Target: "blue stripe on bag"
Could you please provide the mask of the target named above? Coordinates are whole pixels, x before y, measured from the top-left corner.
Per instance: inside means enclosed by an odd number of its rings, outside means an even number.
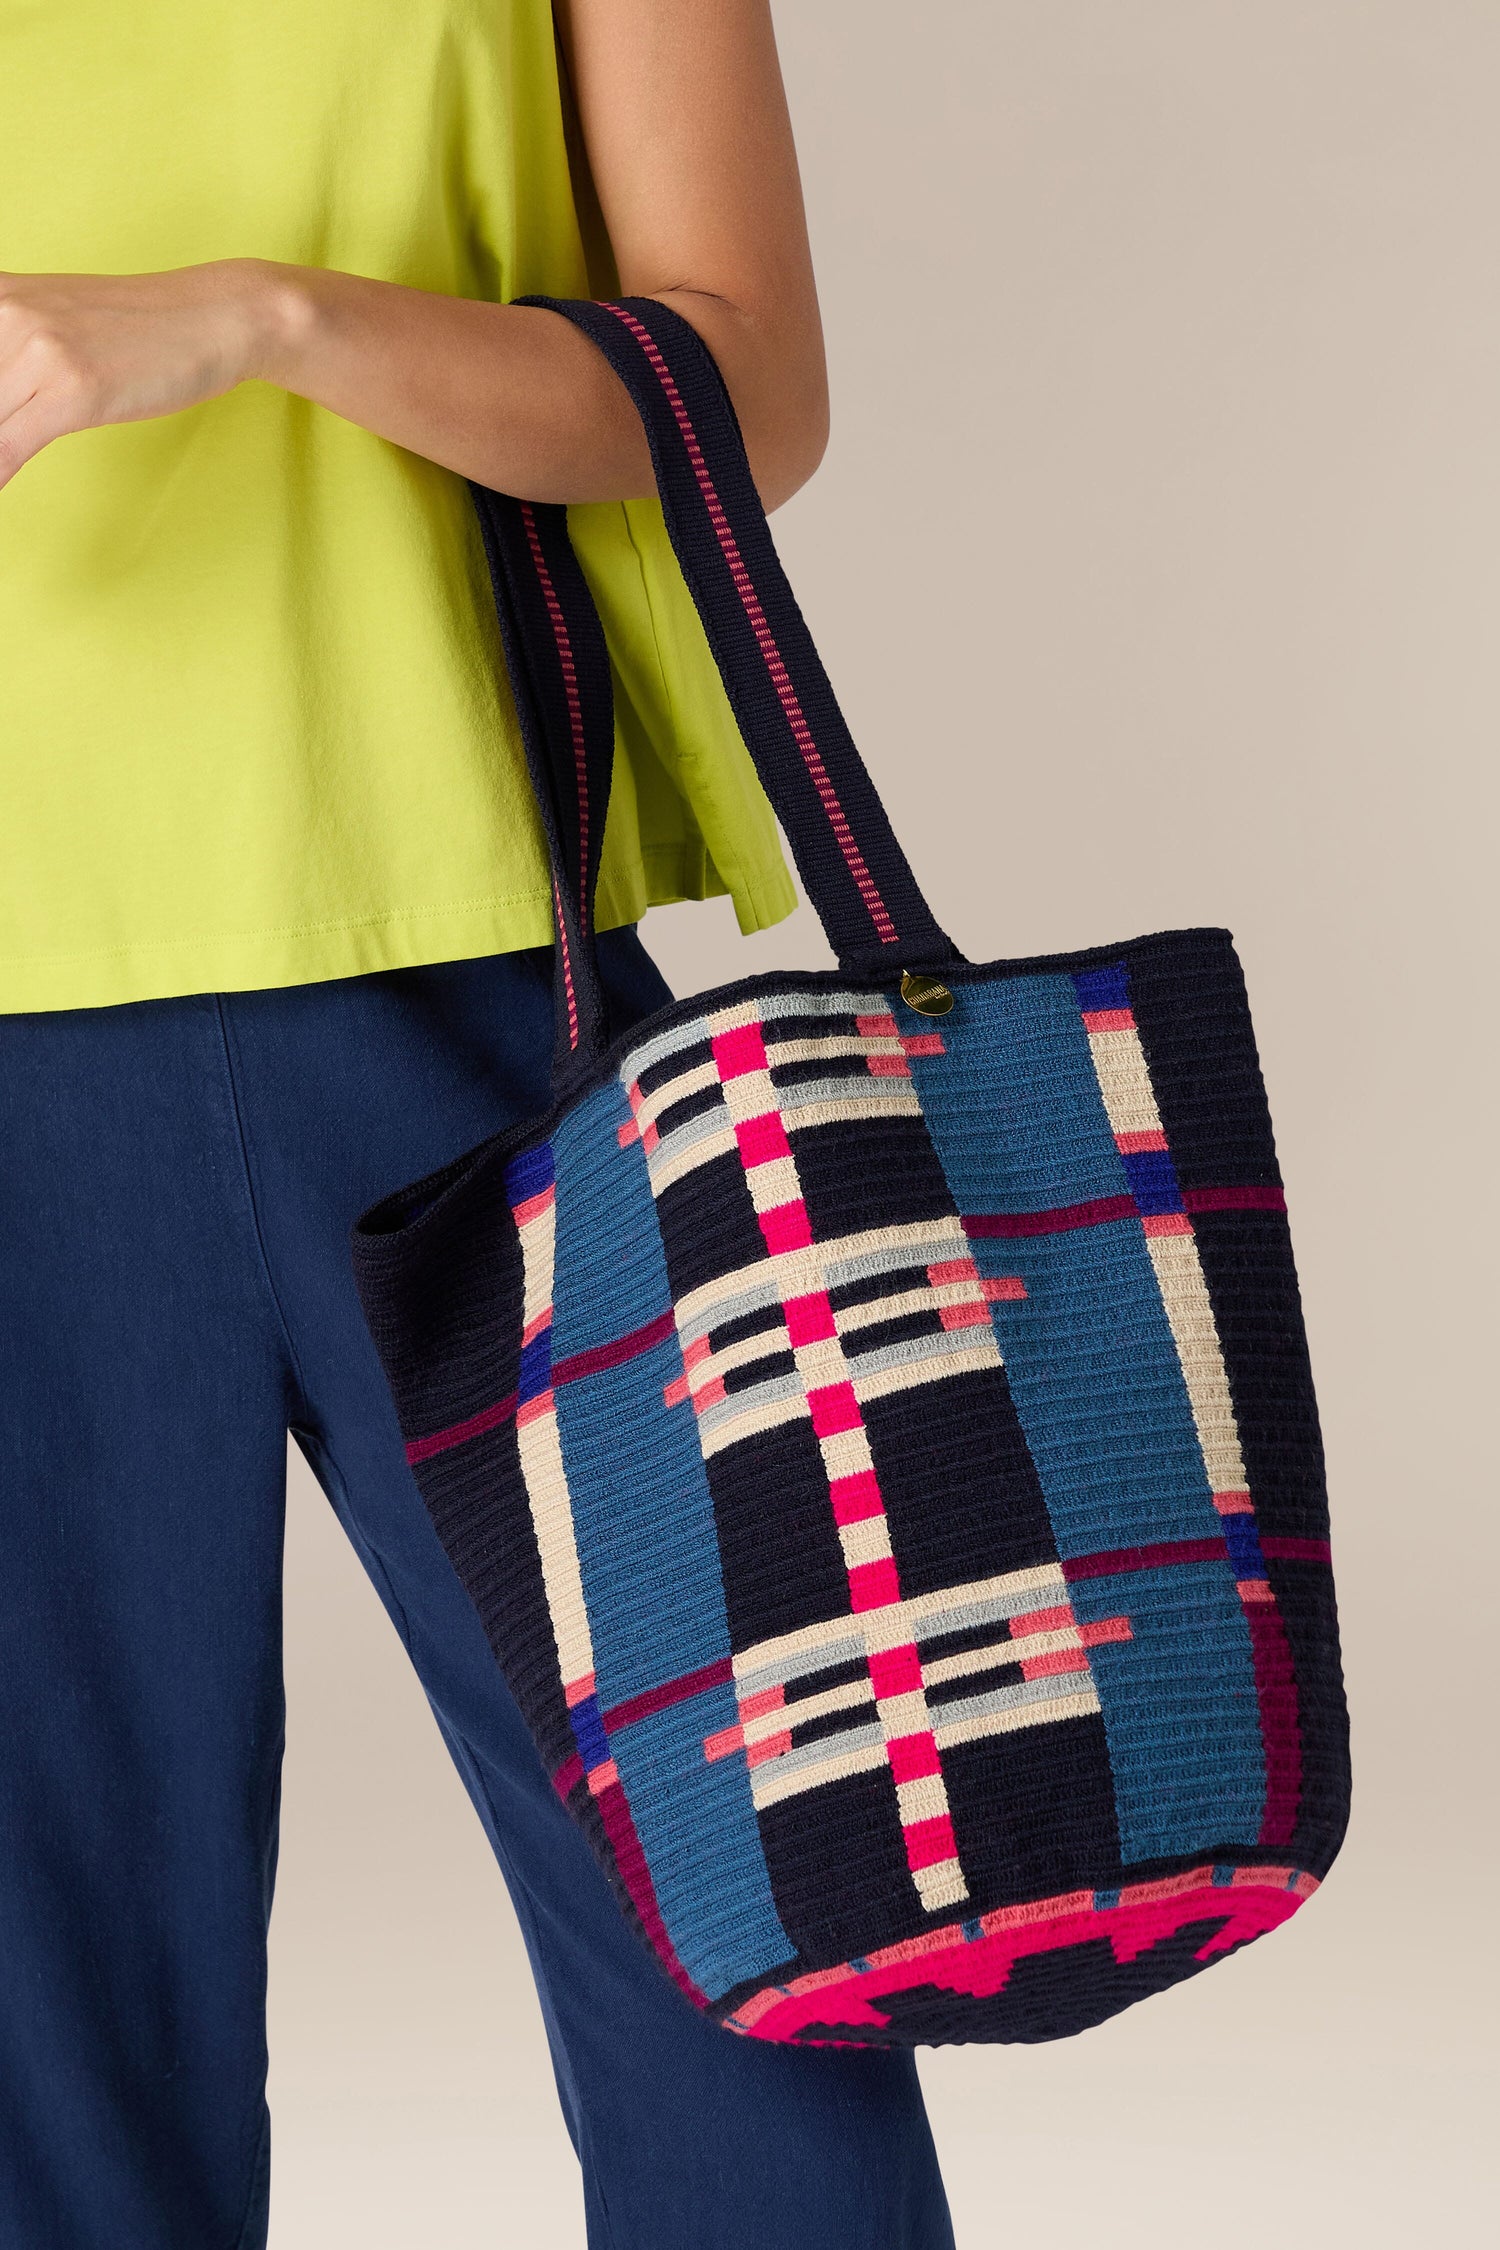
[[[1037,1469],[1061,1558],[1182,1540],[1223,1539],[1226,1521],[1214,1509],[1178,1357],[1138,1217],[972,1245],[982,1276],[1018,1275],[1027,1294],[992,1308],[1012,1396]],[[1092,1650],[1117,1794],[1122,1851],[1127,1862],[1196,1850],[1218,1839],[1255,1841],[1264,1794],[1264,1766],[1248,1634],[1228,1560],[1082,1581],[1070,1590],[1081,1621],[1129,1614],[1134,1638]],[[961,1075],[946,1057],[915,1057],[911,1066],[929,1132],[964,1214],[1050,1212],[1135,1192],[1108,1125],[1072,978],[1044,976],[960,991],[950,1044],[965,1058]],[[1196,1590],[1222,1619],[1222,1633],[1166,1645],[1165,1620]],[[1182,1749],[1180,1729],[1203,1730],[1205,1789],[1166,1787]],[[975,1110],[1006,1121],[1004,1136],[973,1133]],[[1225,1789],[1243,1826],[1224,1831]],[[1149,1209],[1160,1182],[1142,1178]]]
[[[1123,1614],[1130,1619],[1131,1640],[1105,1642],[1090,1649],[1090,1661],[1102,1704],[1115,1790],[1122,1856],[1127,1865],[1202,1850],[1220,1843],[1256,1843],[1264,1810],[1265,1774],[1248,1631],[1230,1566],[1210,1561],[1097,1577],[1070,1586],[1072,1605],[1081,1623]],[[1190,1643],[1180,1628],[1185,1608],[1192,1611],[1200,1630]]]
[[[568,1177],[569,1191],[558,1203],[553,1353],[557,1360],[616,1341],[670,1306],[671,1296],[645,1161],[639,1146],[621,1149],[617,1129],[631,1122],[631,1108],[619,1080],[612,1078],[563,1117],[554,1135],[557,1161]]]
[[[729,1660],[730,1645],[714,1512],[691,1404],[663,1411],[663,1389],[683,1372],[680,1347],[674,1336],[556,1388],[556,1410],[594,1652],[598,1708],[603,1712]],[[611,1731],[608,1738],[649,1863],[663,1919],[683,1964],[711,1997],[788,1959],[795,1950],[776,1915],[744,1758],[707,1759],[703,1741],[738,1720],[733,1687],[722,1683]],[[621,1149],[615,1127],[631,1114],[617,1080],[573,1109],[555,1135],[558,1161],[568,1173],[571,1193],[558,1204],[552,1341],[555,1362],[613,1342],[640,1322],[641,1309],[669,1303],[665,1265],[640,1143]]]
[[[704,1737],[736,1724],[737,1706],[733,1687],[725,1685],[653,1715],[612,1735],[611,1744],[650,1864],[662,1915],[683,1963],[712,2000],[745,1979],[782,1967],[796,1951],[775,1914],[743,1757],[705,1758]]]
[[[944,1054],[914,1057],[910,1065],[928,1128],[961,1212],[1035,1212],[1117,1195],[1125,1188],[1121,1165],[1104,1112],[1072,982],[1067,976],[1044,975],[958,987],[955,1011],[943,1021]],[[976,1131],[976,1118],[984,1119],[990,1130]]]

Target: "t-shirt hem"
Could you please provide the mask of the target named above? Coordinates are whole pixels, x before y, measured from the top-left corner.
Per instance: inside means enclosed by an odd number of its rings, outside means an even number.
[[[550,890],[543,888],[487,899],[402,908],[374,915],[294,923],[275,929],[178,938],[153,944],[60,955],[19,956],[0,962],[0,1014],[38,1013],[112,1006],[212,992],[271,989],[315,983],[550,944],[553,937]],[[727,888],[703,850],[667,848],[644,852],[640,865],[602,884],[597,913],[601,929],[638,920],[649,906],[724,895]],[[736,889],[733,900],[742,932],[768,927],[789,913],[797,900],[783,868],[773,863],[764,881]]]

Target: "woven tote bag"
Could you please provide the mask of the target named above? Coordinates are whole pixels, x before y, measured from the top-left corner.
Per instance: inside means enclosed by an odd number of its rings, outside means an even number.
[[[554,871],[558,1008],[553,1107],[367,1212],[353,1236],[357,1279],[421,1492],[553,1779],[636,1928],[685,1995],[731,2031],[767,2041],[888,2044],[1044,2040],[1086,2028],[1278,1927],[1318,1887],[1346,1827],[1347,1745],[1318,1427],[1279,1175],[1241,975],[1224,931],[1175,931],[1069,955],[970,965],[934,921],[857,755],[774,551],[719,372],[694,330],[652,299],[595,305],[533,298],[575,322],[623,377],[648,431],[667,523],[745,738],[838,960],[837,970],[753,975],[612,1035],[595,965],[592,909],[614,743],[608,653],[561,511],[476,492],[513,688]]]

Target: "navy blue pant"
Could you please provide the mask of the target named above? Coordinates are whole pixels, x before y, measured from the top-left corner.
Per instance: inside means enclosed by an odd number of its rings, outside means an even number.
[[[511,1889],[541,1996],[561,2100],[584,2174],[590,2245],[620,2250],[950,2250],[952,2236],[913,2065],[903,2054],[780,2051],[735,2038],[699,2018],[631,1934],[550,1785],[415,1490],[350,1280],[346,1230],[364,1205],[545,1102],[551,1014],[550,955],[532,952],[284,990],[0,1019],[0,2242],[17,2250],[254,2250],[265,2241],[269,2138],[264,2093],[265,1942],[274,1871],[283,1714],[279,1599],[286,1429],[295,1432],[405,1643]],[[616,933],[603,948],[620,1025],[668,997],[633,933]]]

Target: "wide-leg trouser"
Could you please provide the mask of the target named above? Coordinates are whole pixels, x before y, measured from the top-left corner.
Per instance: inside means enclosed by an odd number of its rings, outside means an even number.
[[[732,2037],[699,2018],[630,1933],[551,1787],[412,1482],[351,1282],[346,1231],[364,1205],[544,1103],[551,1030],[551,955],[531,952],[297,988],[0,1019],[0,2243],[22,2250],[254,2250],[265,2241],[268,2158],[264,1994],[283,1729],[279,1609],[286,1429],[296,1434],[403,1639],[509,1884],[539,1987],[563,2109],[583,2170],[591,2246],[642,2250],[948,2250],[952,2236],[912,2061],[902,2054],[779,2051]],[[668,997],[633,932],[603,944],[621,1025]]]

